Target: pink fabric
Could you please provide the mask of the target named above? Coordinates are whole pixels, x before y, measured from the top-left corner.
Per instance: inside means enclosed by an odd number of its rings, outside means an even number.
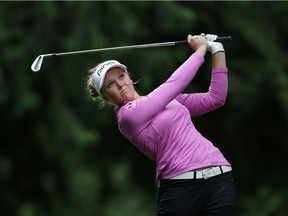
[[[150,159],[156,162],[157,179],[167,179],[191,170],[208,166],[223,165],[230,165],[219,150],[207,139],[199,133],[192,122],[191,117],[212,111],[224,105],[228,89],[227,68],[223,68],[213,69],[210,87],[208,92],[204,93],[199,93],[183,94],[182,91],[186,88],[193,78],[204,61],[204,57],[195,52],[170,76],[168,80],[146,96],[127,102],[121,107],[117,109],[118,126],[122,134]]]

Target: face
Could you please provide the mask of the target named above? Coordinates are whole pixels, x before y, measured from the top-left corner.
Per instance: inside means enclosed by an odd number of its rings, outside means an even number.
[[[134,86],[127,72],[120,68],[113,68],[107,72],[105,76],[104,83],[102,89],[104,97],[113,103],[117,105],[121,105],[125,100],[132,100],[136,99],[137,95],[135,91]]]

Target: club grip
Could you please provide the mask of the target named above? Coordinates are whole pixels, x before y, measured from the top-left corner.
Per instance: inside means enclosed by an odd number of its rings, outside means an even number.
[[[232,40],[232,36],[221,36],[223,37],[219,37],[214,41],[217,42],[231,42]]]
[[[232,40],[232,36],[220,36],[222,37],[218,37],[215,41],[216,42],[231,42]],[[178,41],[175,41],[175,45],[186,44],[187,44],[187,40],[182,40]]]

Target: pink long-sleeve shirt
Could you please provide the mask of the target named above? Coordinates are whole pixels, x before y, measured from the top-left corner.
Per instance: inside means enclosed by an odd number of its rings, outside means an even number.
[[[191,170],[209,166],[230,165],[221,152],[209,140],[202,136],[195,127],[192,121],[191,117],[199,115],[216,109],[224,105],[228,89],[227,68],[221,68],[213,69],[209,91],[205,93],[199,93],[183,94],[182,91],[186,88],[193,78],[204,61],[204,57],[195,51],[170,77],[166,82],[147,95],[135,100],[124,103],[117,111],[118,126],[122,134],[142,152],[149,158],[156,162],[156,179],[168,179]]]

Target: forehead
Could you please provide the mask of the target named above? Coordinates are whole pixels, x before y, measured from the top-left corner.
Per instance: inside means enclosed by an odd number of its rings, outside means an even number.
[[[121,68],[117,67],[116,67],[111,69],[106,73],[105,80],[108,80],[109,78],[114,76],[120,73],[122,73],[126,71]]]

